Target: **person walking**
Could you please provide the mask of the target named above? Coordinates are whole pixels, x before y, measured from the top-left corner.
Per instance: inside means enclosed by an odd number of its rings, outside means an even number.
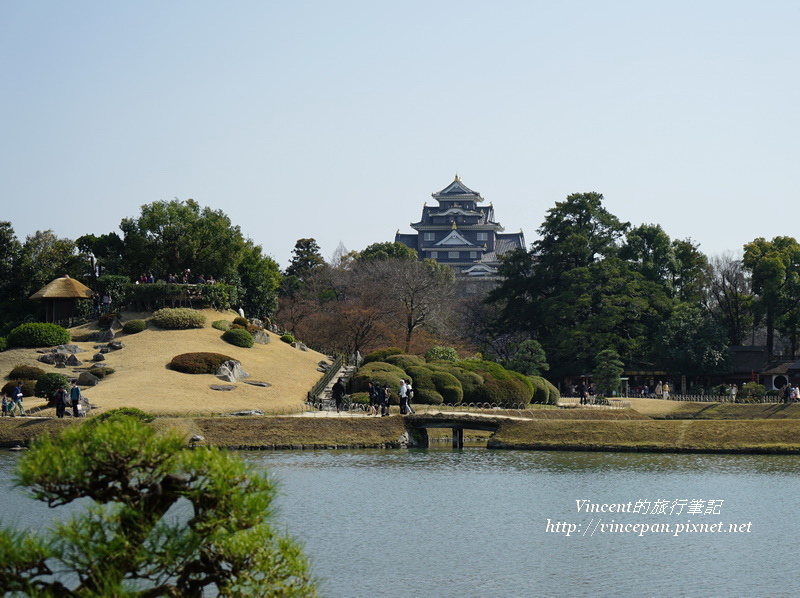
[[[370,416],[377,416],[379,413],[380,395],[377,383],[370,381],[368,385],[368,390],[370,405]]]
[[[64,386],[62,384],[56,391],[54,397],[55,401],[56,415],[57,418],[63,418],[66,410],[67,394]]]
[[[407,389],[407,410],[410,415],[416,413],[412,406],[412,400],[414,396],[414,390],[412,386],[411,381],[407,381],[406,385]]]
[[[2,394],[2,402],[0,406],[2,409],[2,417],[7,416],[9,411],[9,406],[10,400],[5,391]]]
[[[345,387],[343,383],[343,378],[339,378],[332,388],[332,397],[335,403],[337,414],[341,411],[343,404],[345,392]]]
[[[406,415],[408,402],[407,401],[407,387],[405,379],[401,379],[399,390],[400,411],[401,415]]]
[[[22,381],[18,379],[17,383],[12,392],[12,398],[14,406],[19,412],[20,416],[24,416],[25,414],[23,403],[23,398]]]
[[[76,381],[72,381],[72,386],[70,392],[70,400],[72,405],[73,413],[73,417],[80,417],[80,410],[79,406],[82,398],[82,394],[80,389]]]
[[[389,384],[385,382],[384,386],[379,389],[380,391],[381,417],[389,415],[389,407],[390,391]]]

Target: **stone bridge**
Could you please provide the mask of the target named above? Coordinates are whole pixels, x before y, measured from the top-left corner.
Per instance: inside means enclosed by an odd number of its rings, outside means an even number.
[[[410,440],[410,446],[425,448],[429,447],[429,438],[426,429],[433,428],[450,428],[452,432],[452,448],[463,448],[464,440],[464,429],[495,432],[503,422],[529,419],[519,417],[469,413],[453,413],[442,412],[434,414],[426,413],[414,414],[405,416],[404,421]]]

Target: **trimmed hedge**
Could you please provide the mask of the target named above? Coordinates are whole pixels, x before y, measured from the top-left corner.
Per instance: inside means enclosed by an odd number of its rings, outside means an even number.
[[[169,367],[174,370],[179,372],[191,374],[215,374],[223,362],[233,360],[233,358],[223,354],[208,352],[184,353],[176,356],[170,362]]]
[[[165,329],[183,329],[204,328],[206,320],[204,315],[190,308],[163,308],[153,313],[152,320],[158,327]]]
[[[240,316],[236,316],[233,321],[232,324],[237,324],[245,328],[250,325],[250,323],[248,319],[244,317]]]
[[[135,334],[143,331],[147,328],[147,323],[143,320],[131,320],[124,323],[122,329],[124,333],[129,334]]]
[[[233,329],[233,328],[223,333],[222,339],[231,344],[239,347],[250,348],[254,345],[254,340],[252,334],[246,330],[242,329]]]
[[[293,335],[289,334],[285,334],[280,337],[280,340],[288,344],[291,344],[295,342],[295,338]]]
[[[406,370],[412,381],[412,386],[414,390],[413,403],[435,405],[444,403],[444,397],[437,389],[433,379],[434,373],[433,371],[424,366],[412,366]]]
[[[453,347],[439,346],[432,346],[425,354],[425,360],[429,362],[436,361],[442,361],[457,362],[459,358],[458,352]]]
[[[35,396],[52,399],[53,395],[59,387],[64,386],[65,389],[69,389],[70,385],[69,380],[66,375],[55,373],[46,373],[36,381],[35,390]]]
[[[437,391],[442,396],[445,403],[454,405],[462,403],[464,392],[462,386],[458,379],[450,373],[440,371],[438,372],[433,372],[431,377]]]
[[[534,388],[534,394],[531,402],[537,403],[556,404],[561,394],[555,386],[543,377],[535,376],[528,376]]]
[[[397,347],[390,347],[373,351],[364,356],[361,366],[374,362],[384,362],[390,356],[403,354],[403,351]]]
[[[118,419],[124,417],[128,417],[133,418],[144,423],[149,423],[155,420],[156,416],[147,413],[136,408],[127,407],[123,407],[101,413],[88,419],[84,424],[94,426],[110,419]]]
[[[386,358],[383,362],[389,363],[407,371],[409,367],[420,366],[425,366],[425,360],[419,356],[404,354],[399,355],[393,355]]]
[[[225,332],[231,328],[231,322],[224,320],[217,320],[212,323],[212,327],[218,330]]]
[[[35,366],[23,365],[16,365],[8,375],[7,379],[14,381],[19,380],[39,380],[47,371]]]
[[[49,347],[70,343],[70,333],[64,328],[55,324],[47,323],[27,323],[14,328],[9,334],[7,338],[8,346],[19,347],[29,347],[33,348],[42,347]]]

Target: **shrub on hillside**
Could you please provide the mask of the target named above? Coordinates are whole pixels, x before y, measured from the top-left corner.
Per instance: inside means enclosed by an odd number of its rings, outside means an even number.
[[[14,381],[19,380],[38,380],[46,373],[45,370],[35,366],[23,365],[16,365],[8,375],[7,379]]]
[[[444,403],[444,397],[437,389],[433,379],[434,372],[424,366],[411,366],[406,371],[407,375],[411,378],[414,394],[413,403],[435,405]]]
[[[163,308],[153,313],[152,320],[159,327],[165,329],[181,329],[204,328],[206,320],[204,315],[190,308]]]
[[[461,384],[463,392],[463,397],[462,402],[471,403],[478,402],[480,399],[478,391],[484,381],[483,377],[478,373],[465,370],[457,365],[445,362],[433,362],[426,366],[433,371],[443,371],[452,375],[458,379]]]
[[[244,317],[240,316],[236,316],[233,321],[233,324],[237,324],[241,326],[246,328],[250,323],[248,319]]]
[[[51,399],[58,388],[62,386],[66,389],[70,388],[69,380],[66,375],[55,373],[46,373],[36,381],[35,390],[35,396]]]
[[[253,346],[254,342],[253,336],[247,330],[241,329],[233,329],[233,328],[223,333],[222,339],[231,344],[239,347],[250,348]]]
[[[221,331],[228,331],[231,327],[231,323],[226,320],[217,320],[212,323],[212,327]]]
[[[364,356],[362,363],[362,366],[373,362],[382,362],[386,361],[386,358],[393,355],[400,355],[404,353],[400,348],[394,347],[389,347],[373,351]]]
[[[129,334],[135,334],[141,332],[145,330],[147,326],[146,322],[143,320],[131,320],[124,323],[122,329],[124,333]]]
[[[295,342],[295,338],[293,335],[286,333],[288,334],[281,335],[280,340],[288,344],[291,344]]]
[[[418,366],[425,366],[425,360],[419,356],[404,354],[399,355],[392,355],[387,357],[384,361],[401,368],[401,369],[406,370],[411,367]]]
[[[6,338],[2,337],[0,337],[0,352],[1,352],[6,350],[8,345],[7,342]]]
[[[400,368],[384,362],[372,362],[360,368],[353,379],[352,388],[357,392],[362,392],[367,391],[369,382],[372,381],[382,386],[388,384],[393,393],[393,399],[396,399],[397,392],[400,383],[400,379],[406,377],[406,373]]]
[[[464,394],[461,384],[457,378],[450,373],[439,371],[433,371],[431,377],[432,381],[435,386],[437,392],[442,396],[444,403],[456,405],[462,402]]]
[[[174,370],[179,372],[191,374],[215,374],[221,365],[226,361],[234,360],[232,357],[222,354],[210,352],[195,352],[193,353],[186,353],[175,356],[170,362],[169,367]]]
[[[26,397],[34,396],[35,392],[36,380],[28,380],[22,379],[22,386],[23,396]],[[15,386],[17,381],[15,380],[5,384],[2,388],[2,392],[5,392],[8,397],[12,397],[12,392]]]
[[[439,346],[433,346],[425,354],[425,359],[427,362],[440,361],[446,361],[455,362],[459,360],[458,352],[453,347]]]
[[[95,376],[100,379],[102,379],[107,376],[115,373],[114,368],[108,367],[92,367],[87,371],[91,374]]]
[[[537,376],[528,376],[534,388],[534,393],[531,401],[535,403],[556,404],[560,398],[560,393],[556,387],[545,378]]]
[[[18,347],[47,347],[70,343],[70,333],[64,328],[55,324],[47,323],[27,323],[14,328],[9,334],[7,338],[9,346]]]
[[[351,402],[354,404],[367,405],[370,403],[369,394],[364,392],[360,392],[358,393],[354,393],[350,395]]]

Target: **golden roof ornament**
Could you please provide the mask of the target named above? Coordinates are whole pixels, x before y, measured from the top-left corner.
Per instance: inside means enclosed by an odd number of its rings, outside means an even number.
[[[461,178],[459,176],[457,172],[456,172],[454,180],[454,182],[461,182]]]

